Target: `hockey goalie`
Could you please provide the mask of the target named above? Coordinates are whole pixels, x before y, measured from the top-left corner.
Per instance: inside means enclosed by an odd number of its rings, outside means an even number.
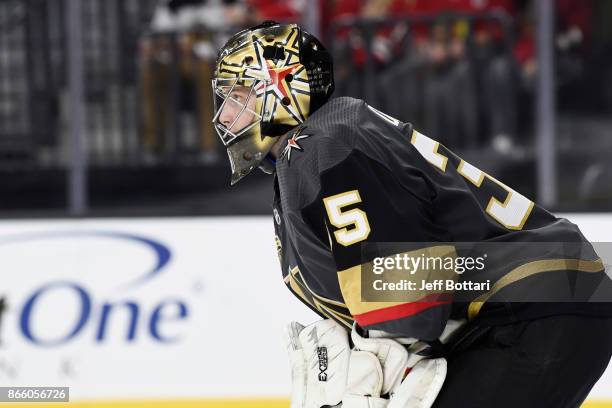
[[[331,406],[391,408],[462,407],[579,407],[607,366],[612,353],[612,315],[610,281],[601,260],[574,223],[555,216],[422,133],[362,101],[346,97],[330,98],[334,90],[332,58],[320,41],[294,24],[265,23],[235,34],[219,52],[213,82],[215,102],[214,126],[228,152],[233,185],[256,168],[273,175],[275,239],[284,281],[291,292],[323,318],[305,327],[295,322],[288,326],[287,344],[292,370],[292,408],[314,408]],[[389,267],[383,276],[398,276],[410,287],[418,277],[432,277],[435,271],[427,266],[408,272],[395,263],[410,254],[433,253],[443,247],[455,254],[464,242],[494,244],[504,249],[485,269],[453,275],[456,281],[487,278],[472,296],[433,283],[405,293],[403,299],[368,298],[366,276],[377,258]],[[409,248],[387,243],[411,243]]]

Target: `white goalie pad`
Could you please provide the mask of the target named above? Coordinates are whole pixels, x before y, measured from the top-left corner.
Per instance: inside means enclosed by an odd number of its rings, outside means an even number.
[[[359,335],[354,326],[351,334],[351,338],[354,344],[356,350],[366,351],[377,357],[383,370],[383,385],[381,391],[382,395],[390,393],[395,386],[401,382],[403,375],[408,367],[409,354],[405,346],[390,338],[365,338]]]
[[[441,389],[446,376],[447,367],[445,358],[427,359],[417,353],[426,343],[416,342],[410,346],[404,345],[390,338],[364,338],[353,328],[351,335],[354,347],[351,351],[347,330],[331,320],[321,320],[306,327],[296,322],[291,323],[288,328],[287,344],[292,370],[292,389],[291,408],[319,408],[323,406],[341,406],[347,408],[430,408]]]
[[[445,358],[427,359],[417,353],[427,347],[425,343],[417,341],[410,345],[401,343],[391,338],[363,338],[353,326],[351,337],[355,347],[352,352],[349,379],[353,376],[354,365],[353,356],[357,351],[375,356],[380,364],[383,375],[382,385],[379,390],[368,384],[364,386],[360,398],[354,390],[343,398],[343,408],[428,408],[432,406],[446,378],[447,364]],[[378,398],[389,394],[390,400]],[[372,382],[372,377],[363,375],[368,381]]]
[[[351,353],[347,385],[342,400],[342,408],[387,408],[388,400],[380,397],[384,381],[383,374],[383,370],[379,360],[376,355],[366,351],[353,350]]]
[[[305,327],[295,321],[288,326],[287,347],[291,365],[292,379],[291,408],[319,408],[326,405],[333,406],[340,403],[346,387],[349,368],[350,348],[347,330],[332,320],[322,320]]]
[[[443,358],[438,358],[434,359],[422,359],[414,366],[399,386],[395,389],[389,404],[387,408],[430,408],[433,404],[442,387],[446,377],[447,371],[447,361]]]

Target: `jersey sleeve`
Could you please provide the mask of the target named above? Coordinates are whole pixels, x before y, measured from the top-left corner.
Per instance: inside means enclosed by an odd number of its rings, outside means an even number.
[[[450,315],[452,293],[441,290],[415,290],[403,291],[399,299],[395,297],[388,301],[384,292],[373,293],[370,278],[374,278],[371,266],[376,258],[388,258],[407,253],[384,243],[410,243],[417,250],[425,249],[432,250],[427,243],[449,241],[444,228],[437,223],[430,209],[431,193],[424,178],[406,163],[402,170],[403,178],[400,183],[389,162],[384,164],[358,149],[352,149],[342,161],[323,171],[319,177],[320,193],[315,201],[304,209],[304,218],[318,229],[320,238],[329,245],[336,265],[338,281],[343,298],[352,316],[361,327],[386,331],[393,334],[425,340],[437,339],[442,332]],[[420,287],[423,276],[432,273],[424,269],[413,275],[407,271],[390,270],[397,278],[412,281]],[[411,189],[404,187],[408,181]],[[322,146],[329,152],[330,146]]]
[[[600,278],[594,274],[604,272],[602,262],[576,226],[555,216],[500,181],[464,160],[436,141],[362,102],[340,99],[309,123],[298,141],[302,144],[291,160],[281,163],[281,187],[286,203],[302,230],[295,229],[296,240],[307,242],[322,249],[331,258],[326,268],[312,267],[309,272],[313,281],[323,287],[334,287],[356,322],[362,327],[381,330],[404,337],[432,340],[440,336],[452,312],[454,318],[494,317],[500,311],[516,314],[511,303],[522,302],[529,308],[530,299],[560,299],[564,302],[576,302],[578,294],[590,296],[592,289],[577,291],[577,274],[594,289]],[[463,255],[470,254],[469,244],[500,244],[488,249],[494,251],[478,274],[451,272],[458,283],[492,281],[493,287],[470,290],[431,286],[422,286],[420,290],[407,289],[399,300],[389,289],[373,297],[371,279],[375,260],[418,255],[418,251],[453,256],[453,249]],[[383,272],[416,285],[437,280],[436,268],[421,267],[415,274],[398,267]],[[295,251],[307,253],[302,246]],[[535,246],[531,243],[541,243],[549,246]]]

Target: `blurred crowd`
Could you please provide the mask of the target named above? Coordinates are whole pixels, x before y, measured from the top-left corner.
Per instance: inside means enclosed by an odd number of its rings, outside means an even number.
[[[399,22],[381,25],[370,32],[368,46],[364,40],[363,29],[348,28],[336,31],[335,39],[344,50],[345,58],[354,62],[339,67],[339,77],[344,85],[342,93],[365,96],[379,104],[389,113],[407,121],[415,122],[440,141],[453,148],[475,148],[489,145],[499,153],[520,156],[524,154],[525,137],[532,122],[530,105],[533,100],[537,64],[535,41],[535,1],[491,0],[371,0],[363,2],[356,0],[343,0],[330,10],[330,21],[358,17],[372,19],[404,19]],[[572,73],[569,67],[579,65],[589,41],[593,2],[577,0],[556,0],[556,42],[560,63],[558,72],[566,77]],[[372,65],[369,72],[364,68],[369,52]],[[581,75],[574,69],[574,76]]]
[[[199,130],[198,139],[206,159],[216,159],[216,140],[209,122],[212,116],[209,86],[216,51],[230,33],[263,20],[296,21],[321,37],[334,54],[338,94],[363,98],[399,119],[412,122],[451,148],[460,149],[489,147],[502,154],[520,156],[530,141],[535,79],[538,68],[535,41],[535,0],[289,0],[161,0],[155,9],[148,32],[141,40],[140,57],[143,98],[142,112],[144,145],[152,152],[164,149],[165,110],[171,83],[170,71],[177,68],[171,61],[178,61],[181,88],[180,109],[191,113]],[[556,26],[557,82],[561,88],[584,74],[584,65],[591,41],[595,0],[556,0]]]
[[[80,162],[90,178],[92,203],[126,202],[140,194],[139,203],[156,194],[168,201],[173,194],[209,193],[227,184],[226,155],[212,127],[213,105],[211,82],[217,51],[235,31],[268,20],[297,23],[320,38],[335,58],[336,96],[346,95],[365,99],[369,104],[401,120],[413,123],[417,128],[531,197],[535,195],[535,167],[540,153],[535,145],[537,110],[539,65],[536,38],[540,27],[536,8],[545,0],[81,0],[74,2],[41,0],[0,0],[0,185],[9,192],[0,209],[45,206],[65,207],[66,171]],[[549,0],[554,8],[554,62],[555,122],[556,152],[560,203],[612,203],[610,152],[612,148],[612,0]],[[76,52],[70,39],[70,15],[82,25],[83,54]],[[72,130],[79,129],[84,153],[73,148]],[[83,115],[74,116],[71,104],[75,97],[83,103]]]
[[[211,122],[213,116],[211,83],[213,66],[217,51],[229,36],[238,30],[265,20],[302,22],[307,4],[307,0],[291,0],[287,1],[269,0],[160,0],[153,13],[149,29],[140,42],[140,65],[143,97],[142,101],[143,141],[148,153],[155,154],[165,150],[167,144],[172,142],[167,131],[168,112],[177,107],[170,105],[178,103],[179,110],[193,113],[190,125],[198,130],[198,142],[202,151],[201,157],[205,163],[218,160],[217,141]],[[168,96],[177,85],[180,89],[178,101]],[[179,80],[173,81],[173,70],[178,70]]]

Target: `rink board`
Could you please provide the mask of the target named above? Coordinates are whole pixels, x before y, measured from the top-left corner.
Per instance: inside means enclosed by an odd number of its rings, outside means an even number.
[[[90,402],[63,404],[36,404],[36,408],[51,408],[55,407],[70,408],[289,408],[290,404],[289,400],[271,400],[249,401],[216,400],[214,401],[162,401],[120,402],[108,402],[102,403]],[[612,402],[604,402],[588,401],[580,407],[585,408],[612,408]],[[14,407],[23,407],[23,404],[4,404],[1,406]]]
[[[318,319],[285,289],[279,270],[271,217],[169,218],[10,221],[0,222],[0,257],[4,276],[11,277],[0,292],[7,304],[0,327],[0,383],[4,386],[70,386],[71,404],[36,404],[38,408],[48,407],[191,407],[288,407],[289,371],[281,336],[284,325],[292,320],[308,323]],[[612,214],[569,214],[568,218],[579,225],[587,237],[594,241],[612,241]],[[609,369],[592,391],[588,407],[612,407],[612,373]]]

